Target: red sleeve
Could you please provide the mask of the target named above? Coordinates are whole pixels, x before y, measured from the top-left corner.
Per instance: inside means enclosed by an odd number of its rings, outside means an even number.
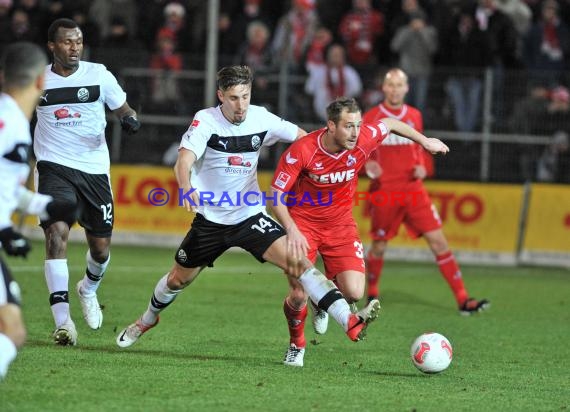
[[[271,185],[275,189],[284,192],[289,192],[297,180],[303,168],[302,155],[302,140],[299,140],[291,145],[282,155],[280,159],[274,174]]]
[[[364,124],[369,123],[371,123],[378,119],[379,121],[379,115],[378,117],[379,111],[378,106],[375,106],[363,114],[362,119],[362,120]]]
[[[382,142],[390,133],[390,129],[380,120],[376,120],[369,123],[363,123],[361,130],[361,135],[365,137],[368,140],[364,146],[368,157],[380,146]]]

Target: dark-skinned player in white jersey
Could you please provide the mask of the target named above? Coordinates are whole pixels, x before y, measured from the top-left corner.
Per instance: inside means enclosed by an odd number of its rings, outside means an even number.
[[[92,329],[101,328],[103,316],[97,297],[97,291],[110,260],[110,246],[113,227],[114,205],[110,182],[110,159],[105,137],[106,116],[105,105],[120,119],[123,129],[130,134],[134,133],[141,127],[135,112],[126,101],[126,95],[115,78],[103,65],[81,61],[83,46],[83,34],[77,23],[69,19],[57,19],[49,27],[47,45],[53,59],[52,64],[47,65],[45,72],[46,84],[37,109],[37,122],[34,134],[34,152],[37,160],[36,169],[36,187],[38,192],[51,195],[60,208],[70,210],[65,216],[41,220],[40,224],[44,231],[46,247],[45,274],[55,329],[53,337],[57,345],[75,345],[77,341],[77,330],[71,317],[69,305],[69,271],[67,263],[67,245],[70,229],[76,221],[83,227],[88,245],[85,274],[75,287],[86,323]]]

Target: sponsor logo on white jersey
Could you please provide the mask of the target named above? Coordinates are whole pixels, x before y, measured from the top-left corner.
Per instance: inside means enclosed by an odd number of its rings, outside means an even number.
[[[77,97],[79,101],[84,102],[88,101],[89,97],[89,93],[88,89],[84,88],[80,88],[77,93]],[[47,103],[47,100],[46,101]]]
[[[53,112],[56,119],[56,120],[60,120],[70,118],[79,118],[81,117],[81,113],[72,111],[69,107],[65,106],[58,109]]]
[[[225,141],[220,139],[218,140],[218,144],[219,144],[224,147],[224,150],[227,150],[227,146],[228,142],[226,139]]]
[[[251,162],[249,161],[244,161],[244,158],[242,154],[235,154],[237,155],[232,155],[227,157],[228,166],[243,167],[251,167]]]
[[[261,139],[258,135],[254,135],[251,140],[252,149],[257,150],[260,148],[261,144]]]

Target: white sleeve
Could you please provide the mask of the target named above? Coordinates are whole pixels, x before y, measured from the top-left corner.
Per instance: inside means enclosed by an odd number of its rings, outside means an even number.
[[[198,112],[191,123],[190,127],[188,129],[183,135],[178,149],[183,148],[190,150],[195,154],[197,159],[200,159],[203,155],[206,149],[208,141],[211,135],[209,126]]]
[[[103,71],[101,77],[101,86],[103,91],[103,95],[104,101],[111,111],[115,110],[121,107],[126,101],[126,94],[119,84],[117,80],[113,74],[107,70],[103,67]]]
[[[298,126],[277,116],[269,111],[266,111],[268,126],[268,132],[265,139],[264,138],[263,146],[269,146],[274,144],[279,141],[289,143],[294,142],[297,138],[298,130]]]
[[[2,157],[0,160],[0,175],[3,177],[0,180],[0,228],[4,228],[12,225],[11,217],[17,205],[18,201],[19,187],[20,189],[22,183],[19,176],[21,176],[27,173],[28,168],[27,164],[16,163],[8,160]]]

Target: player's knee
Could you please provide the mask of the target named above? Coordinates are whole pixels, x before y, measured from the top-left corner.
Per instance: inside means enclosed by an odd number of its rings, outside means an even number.
[[[190,282],[186,281],[179,276],[176,275],[171,273],[168,277],[167,284],[168,288],[172,290],[180,290],[186,287],[189,283]]]
[[[440,255],[447,252],[449,248],[448,244],[444,236],[433,236],[429,238],[428,237],[428,241],[430,248],[436,256]]]
[[[24,344],[26,340],[27,334],[25,326],[22,323],[14,332],[11,337],[12,340],[17,348],[21,348]]]
[[[298,310],[302,309],[305,305],[306,305],[307,301],[303,296],[293,296],[289,295],[287,299],[289,303],[290,306]]]
[[[384,255],[386,248],[386,242],[382,241],[377,241],[373,242],[370,248],[369,253],[375,258],[382,258]]]
[[[307,296],[305,293],[303,288],[301,287],[302,288],[297,288],[291,289],[289,294],[288,299],[292,306],[297,307],[302,307],[307,300]]]
[[[167,285],[169,289],[174,290],[179,290],[183,289],[190,284],[195,276],[192,275],[193,271],[190,269],[183,268],[180,266],[176,265],[169,273],[167,279]]]
[[[90,248],[90,254],[94,261],[101,264],[106,262],[108,260],[109,256],[109,247],[97,247],[95,248]]]
[[[10,339],[17,348],[22,347],[26,339],[26,331],[20,309],[17,305],[12,304],[8,304],[0,307],[0,331]]]
[[[358,301],[363,298],[364,291],[360,288],[361,289],[355,288],[349,288],[343,292],[345,298],[348,303],[353,303]]]

